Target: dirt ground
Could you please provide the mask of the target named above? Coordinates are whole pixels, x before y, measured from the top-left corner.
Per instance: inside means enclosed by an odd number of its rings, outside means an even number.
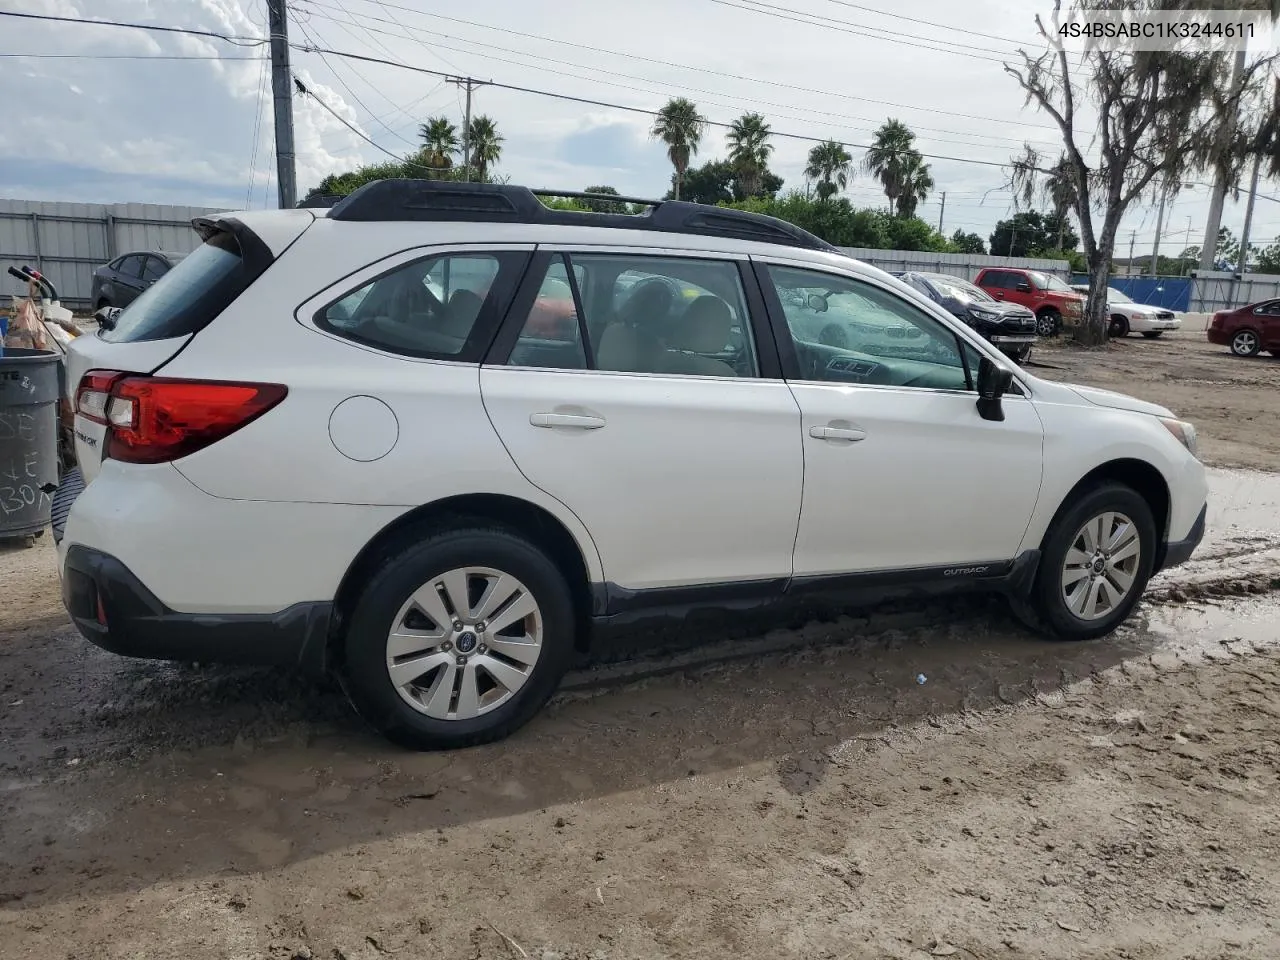
[[[124,661],[78,639],[60,609],[51,545],[0,552],[0,957],[555,960],[658,958],[1271,958],[1280,955],[1280,483],[1273,430],[1280,362],[1235,360],[1186,333],[1167,342],[1133,339],[1101,353],[1047,347],[1039,373],[1132,392],[1197,421],[1213,469],[1209,535],[1193,562],[1158,577],[1133,620],[1104,642],[1049,644],[1018,628],[994,598],[882,611],[632,652],[576,669],[546,712],[505,743],[449,754],[405,754],[367,732],[336,693],[278,672]]]

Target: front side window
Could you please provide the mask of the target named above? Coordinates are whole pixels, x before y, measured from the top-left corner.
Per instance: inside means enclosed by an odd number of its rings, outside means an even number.
[[[788,267],[769,266],[769,276],[781,302],[799,366],[800,380],[854,383],[964,391],[970,389],[970,375],[957,337],[949,328],[920,309],[875,286],[841,276]]]
[[[148,257],[143,271],[142,278],[145,281],[156,281],[168,271],[168,265],[156,257]]]
[[[466,253],[442,254],[402,264],[359,287],[321,310],[315,318],[318,326],[340,336],[384,350],[434,359],[467,359],[482,351],[480,321],[484,306],[494,295],[498,281],[516,271],[526,255],[510,253]]]
[[[581,306],[576,306],[563,257],[553,259],[509,361],[511,365],[574,368],[584,366],[599,371],[722,377],[755,377],[758,371],[738,264],[731,261],[606,254],[568,255]]]
[[[139,278],[141,274],[143,257],[136,255],[131,255],[123,258],[118,264],[116,268],[121,275],[134,279]]]

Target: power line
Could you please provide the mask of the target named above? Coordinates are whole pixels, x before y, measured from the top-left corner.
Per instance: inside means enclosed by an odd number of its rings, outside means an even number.
[[[685,93],[693,93],[735,100],[739,103],[756,104],[775,109],[794,109],[825,120],[849,121],[876,124],[881,121],[869,118],[835,114],[795,104],[785,104],[656,80],[598,67],[575,63],[468,39],[455,37],[435,31],[429,31],[432,35],[504,52],[523,57],[627,79],[656,84]],[[550,68],[534,63],[515,61],[481,52],[444,46],[442,48],[470,55],[595,83],[604,82],[611,86],[654,95],[669,95],[663,91],[610,82]],[[982,143],[969,140],[954,140],[943,137],[929,137],[938,142],[980,148],[999,149],[999,144]],[[784,118],[806,123],[815,122],[811,119],[780,114]],[[734,108],[736,104],[711,101],[715,105]],[[318,17],[341,25],[335,18],[313,14]],[[389,32],[366,26],[369,31],[394,35]],[[1004,139],[993,135],[975,134],[993,139]],[[1004,144],[1013,145],[1015,141],[1003,140]],[[916,127],[921,131],[934,128]]]
[[[881,10],[845,0],[825,0],[827,2],[889,18],[930,26],[952,32],[959,33],[1016,45],[1020,45],[1022,41],[1007,38],[959,27]]]
[[[517,37],[561,45],[611,57],[620,57],[656,65],[751,83],[763,84],[792,91],[817,94],[852,101],[899,109],[911,110],[986,122],[991,122],[990,117],[872,98],[741,75],[688,64],[681,64],[636,54],[490,25],[437,13],[429,13],[393,3],[388,0],[360,0],[363,2],[411,13],[424,17],[502,33]],[[1044,124],[1023,124],[1029,128],[1059,133],[1057,127]],[[310,5],[330,9],[339,9],[319,0],[302,0]],[[953,134],[962,132],[934,128],[918,127]],[[372,21],[389,22],[376,17],[369,17]]]
[[[257,99],[255,103],[255,117],[248,182],[246,190],[245,207],[251,209],[254,181],[258,155],[263,109],[265,97],[267,70],[266,63],[268,58],[257,58],[262,61],[259,74]],[[263,11],[264,27],[269,19],[265,11]]]
[[[265,61],[269,59],[264,57],[201,55],[138,55],[116,54],[63,54],[0,52],[0,58],[51,59],[118,60],[194,61]]]
[[[971,59],[998,64],[1005,63],[1002,58],[965,51],[985,49],[964,44],[953,43],[949,46],[965,49],[951,49],[947,46],[932,46],[925,42],[912,42],[893,32],[878,28],[862,26],[854,23],[777,6],[757,0],[710,0],[710,2],[734,9],[756,13],[788,21],[873,39],[892,42],[899,45],[966,57]],[[918,39],[928,41],[928,37]],[[935,41],[941,44],[947,41]]]
[[[223,34],[218,32],[111,20],[103,20],[9,11],[0,11],[0,16],[10,17],[30,20],[69,23],[81,25],[121,27],[156,32],[162,32],[212,38],[243,46],[260,46],[269,42],[265,38]]]

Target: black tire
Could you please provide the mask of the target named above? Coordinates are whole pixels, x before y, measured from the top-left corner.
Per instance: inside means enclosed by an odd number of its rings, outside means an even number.
[[[1031,355],[1032,349],[1029,345],[1011,352],[1007,354],[1016,364],[1021,365],[1026,363]]]
[[[1162,336],[1163,331],[1148,331],[1142,333],[1142,336],[1147,339],[1157,339]]]
[[[1037,314],[1037,334],[1042,337],[1056,337],[1061,333],[1062,325],[1062,317],[1059,311],[1053,308],[1045,308]]]
[[[1151,575],[1157,541],[1155,524],[1149,504],[1130,487],[1115,482],[1106,482],[1081,493],[1059,513],[1045,537],[1038,571],[1030,596],[1012,604],[1015,613],[1030,625],[1056,640],[1077,641],[1093,639],[1110,633],[1128,617],[1139,600]],[[1062,572],[1072,543],[1087,521],[1106,512],[1124,513],[1133,523],[1139,534],[1140,554],[1131,589],[1111,612],[1095,620],[1087,620],[1077,616],[1068,608],[1061,587]]]
[[[1230,349],[1235,355],[1243,357],[1253,357],[1259,353],[1261,346],[1261,339],[1259,333],[1251,328],[1241,328],[1234,333],[1230,342]]]
[[[830,323],[821,330],[819,336],[819,342],[825,345],[844,349],[848,348],[848,333],[841,324]]]
[[[571,661],[574,651],[575,618],[571,594],[564,577],[545,553],[519,535],[503,527],[476,525],[446,531],[406,545],[388,555],[369,579],[354,608],[343,641],[343,660],[339,673],[343,688],[358,713],[389,740],[411,749],[454,749],[502,739],[526,724],[551,696]],[[526,681],[506,702],[479,716],[459,720],[438,719],[414,709],[400,696],[387,671],[386,646],[393,619],[413,592],[451,569],[485,566],[516,577],[536,599],[543,627],[542,649]]]
[[[1110,338],[1120,338],[1127,337],[1130,331],[1130,326],[1127,318],[1121,315],[1111,315],[1108,329]]]

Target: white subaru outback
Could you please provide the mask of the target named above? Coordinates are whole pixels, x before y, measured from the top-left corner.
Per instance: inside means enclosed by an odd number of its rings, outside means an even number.
[[[54,511],[65,603],[80,632],[99,646],[129,656],[287,665],[337,674],[358,711],[387,736],[410,747],[454,747],[500,738],[527,722],[552,693],[573,655],[603,629],[635,618],[785,601],[817,591],[866,598],[965,588],[1004,591],[1022,617],[1058,639],[1098,638],[1126,619],[1154,571],[1187,560],[1204,533],[1207,487],[1192,428],[1161,407],[1110,393],[1049,383],[1014,369],[984,340],[910,287],[782,221],[714,207],[664,201],[637,215],[551,211],[527,188],[398,180],[372,183],[327,209],[240,213],[195,221],[205,243],[97,334],[76,339],[68,362],[82,479],[60,489]],[[806,339],[806,310],[844,318],[848,342],[838,347]]]

